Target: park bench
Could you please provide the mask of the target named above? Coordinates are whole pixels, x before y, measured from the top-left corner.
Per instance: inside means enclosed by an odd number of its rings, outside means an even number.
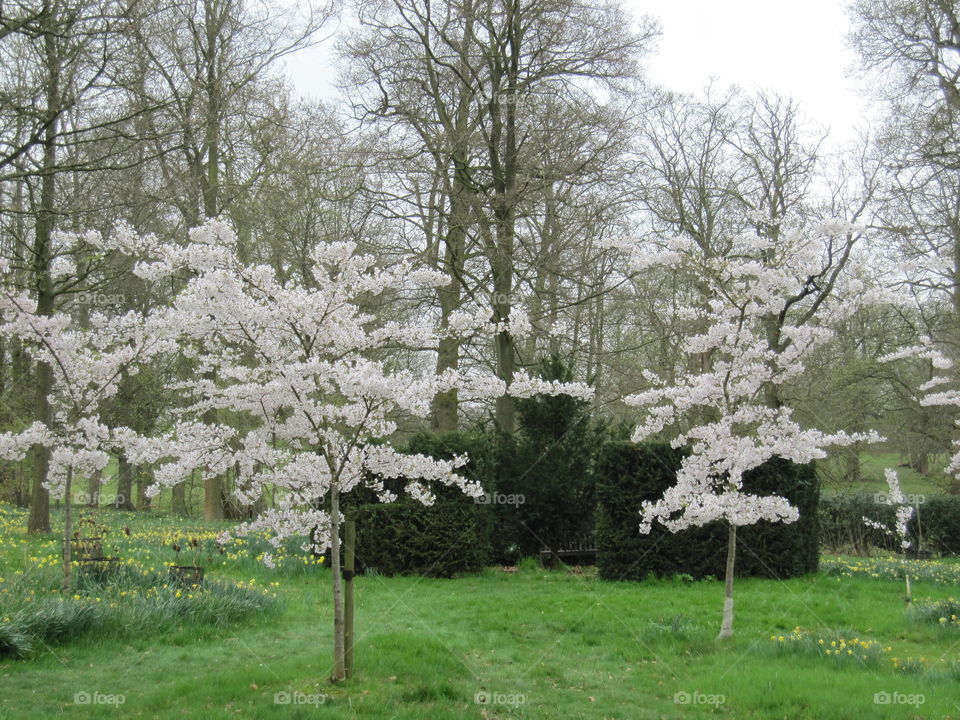
[[[575,565],[592,565],[596,563],[597,551],[595,536],[589,535],[575,539],[561,542],[555,548],[543,547],[539,554],[542,565],[555,565],[559,562]]]

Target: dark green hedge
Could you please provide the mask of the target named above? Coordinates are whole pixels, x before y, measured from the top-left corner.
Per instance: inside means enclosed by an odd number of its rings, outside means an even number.
[[[392,503],[378,503],[370,493],[361,489],[352,493],[365,502],[349,509],[357,523],[357,540],[356,559],[359,572],[374,568],[379,572],[388,575],[409,573],[434,577],[451,577],[457,574],[480,571],[488,561],[490,554],[489,542],[491,521],[489,506],[477,503],[459,490],[436,484],[432,488],[436,496],[435,504],[428,506],[402,496],[403,480],[389,480],[384,484],[399,495],[399,499]],[[488,488],[491,482],[494,460],[493,448],[488,437],[479,433],[450,432],[446,433],[421,433],[413,436],[403,449],[404,452],[425,454],[438,459],[450,459],[455,455],[467,454],[471,461],[459,472]]]
[[[867,517],[892,528],[895,521],[894,508],[879,501],[875,495],[864,493],[855,493],[822,498],[820,507],[821,541],[824,548],[836,551],[851,551],[862,554],[868,552],[871,547],[892,550],[899,550],[898,539],[866,526],[862,518]],[[918,505],[918,509],[908,526],[909,536],[916,546],[918,537],[920,548],[935,553],[947,555],[960,555],[960,496],[946,495],[926,495]]]
[[[496,526],[492,539],[495,561],[513,565],[521,557],[536,556],[544,549],[558,550],[566,544],[591,535],[595,524],[594,469],[601,447],[618,429],[591,417],[591,403],[567,395],[541,396],[515,400],[519,430],[515,437],[499,435],[495,490],[501,497],[512,498],[518,502],[498,505],[493,510]],[[541,360],[538,373],[546,380],[568,382],[574,381],[573,371],[558,355]]]
[[[656,523],[648,536],[639,532],[641,501],[658,499],[674,482],[685,452],[663,443],[636,444],[616,441],[604,446],[598,462],[596,483],[598,570],[601,578],[611,580],[640,580],[649,575],[665,576],[687,574],[698,578],[710,575],[723,577],[726,557],[726,527],[719,523],[672,533]],[[815,571],[818,566],[818,543],[819,527],[817,510],[819,490],[813,465],[802,466],[777,458],[745,475],[744,489],[758,494],[781,494],[799,509],[800,521],[790,524],[764,522],[738,529],[737,575],[787,578]]]
[[[463,501],[438,500],[434,506],[418,508],[413,501],[405,500],[394,503],[361,506],[357,512],[357,564],[361,573],[373,568],[386,575],[403,574],[416,574],[431,577],[448,577],[481,570],[487,562],[488,552],[482,527],[477,521],[475,509],[466,505]]]

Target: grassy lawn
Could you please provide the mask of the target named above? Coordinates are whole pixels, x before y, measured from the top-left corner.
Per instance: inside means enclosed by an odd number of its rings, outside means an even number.
[[[945,493],[952,480],[943,474],[946,456],[939,456],[933,459],[930,472],[926,477],[908,467],[899,467],[904,460],[898,453],[869,452],[861,454],[861,463],[862,481],[856,483],[841,481],[831,482],[825,481],[823,485],[823,493],[829,495],[833,494],[861,492],[866,493],[888,493],[888,488],[884,478],[884,468],[896,469],[903,493],[913,495],[932,495]]]
[[[340,686],[329,686],[331,622],[329,570],[292,557],[276,572],[256,564],[252,545],[211,560],[209,578],[275,583],[284,611],[222,627],[129,628],[129,632],[41,647],[30,659],[0,659],[0,718],[314,718],[671,718],[719,715],[734,718],[960,718],[959,675],[952,664],[960,655],[960,626],[910,622],[904,611],[902,583],[872,572],[869,561],[850,560],[850,575],[823,573],[786,581],[738,580],[736,637],[730,642],[717,643],[723,585],[714,581],[651,580],[640,584],[601,582],[587,574],[543,570],[530,563],[513,574],[496,570],[454,580],[366,577],[357,580],[357,675]],[[163,564],[173,551],[160,543],[177,532],[170,520],[103,513],[113,531],[121,529],[114,550]],[[55,539],[26,540],[9,513],[0,548],[0,575],[7,582],[19,571],[40,572],[57,546]],[[941,599],[957,594],[952,566],[939,581],[915,581],[915,599]],[[856,653],[827,656],[816,649],[842,638],[876,648],[874,662],[860,661]],[[123,704],[78,704],[84,693],[103,701],[122,694]],[[898,672],[895,665],[912,665],[912,672]]]

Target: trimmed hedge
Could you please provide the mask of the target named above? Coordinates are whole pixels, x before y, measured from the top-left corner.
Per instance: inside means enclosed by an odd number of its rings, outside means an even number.
[[[357,512],[357,541],[356,558],[359,570],[363,572],[373,569],[385,575],[416,574],[431,577],[452,577],[458,574],[480,571],[486,563],[488,555],[481,526],[477,521],[476,512],[462,501],[438,500],[432,507],[414,506],[415,501],[401,501],[394,503],[361,506]]]
[[[867,517],[891,528],[895,525],[895,511],[891,506],[878,502],[874,495],[863,493],[857,493],[826,497],[820,503],[821,538],[824,547],[833,550],[851,550],[860,554],[867,554],[872,547],[895,551],[899,550],[898,540],[878,530],[867,527],[862,518]],[[908,525],[909,537],[915,541],[919,534],[921,549],[944,555],[960,555],[960,496],[948,495],[927,495],[919,505],[919,513],[915,512]]]
[[[649,575],[664,576],[687,574],[697,578],[708,576],[722,577],[725,569],[727,528],[721,522],[673,533],[656,523],[648,536],[639,532],[641,501],[658,499],[673,483],[686,451],[662,443],[635,444],[615,441],[604,446],[598,461],[596,491],[598,503],[596,532],[599,577],[609,580],[641,580]],[[755,525],[738,528],[737,575],[784,578],[817,571],[819,554],[818,483],[813,465],[798,465],[776,458],[744,476],[744,490],[763,495],[776,493],[786,497],[799,510],[800,520],[791,524],[761,522]]]
[[[478,504],[459,490],[436,483],[431,487],[437,499],[431,507],[402,496],[403,479],[386,481],[385,485],[401,497],[393,503],[380,503],[370,494],[362,490],[356,495],[367,500],[364,504],[354,505],[350,511],[357,522],[356,562],[360,572],[374,569],[384,575],[415,574],[433,577],[451,577],[458,574],[480,571],[489,560],[490,517],[489,506]],[[488,438],[480,433],[449,432],[445,433],[420,433],[412,437],[402,451],[409,453],[422,453],[438,459],[449,459],[456,455],[467,453],[471,461],[459,472],[481,483],[485,489],[490,487],[494,460],[493,448]]]
[[[567,543],[592,535],[595,523],[594,467],[601,447],[616,431],[607,424],[593,419],[589,402],[563,394],[554,396],[541,395],[515,400],[519,429],[515,437],[499,434],[495,492],[517,502],[494,506],[495,530],[491,540],[496,562],[513,565],[522,557],[537,556],[545,547],[556,551]],[[539,362],[539,374],[544,380],[567,382],[574,381],[573,370],[556,354]]]

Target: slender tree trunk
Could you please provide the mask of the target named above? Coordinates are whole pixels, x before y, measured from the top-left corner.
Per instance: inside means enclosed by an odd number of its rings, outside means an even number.
[[[444,176],[449,175],[449,209],[444,238],[443,270],[450,280],[449,284],[438,289],[442,327],[447,328],[449,315],[460,306],[470,211],[469,193],[472,192],[467,174],[470,161],[470,96],[461,87],[452,126],[446,127],[453,143],[449,161],[441,152],[436,171]],[[433,401],[432,425],[435,430],[454,431],[458,426],[458,396],[456,388],[436,395]],[[459,369],[460,343],[456,337],[441,338],[438,345],[437,372]],[[461,48],[459,70],[465,78],[469,67],[468,50]],[[464,31],[465,38],[472,34],[474,18],[468,11]],[[446,118],[446,98],[436,95],[436,101],[443,106],[438,114]]]
[[[513,266],[512,247],[510,253],[498,256],[494,269],[494,296],[493,300],[494,318],[497,322],[506,322],[509,318],[512,302]],[[515,368],[515,342],[512,333],[507,329],[496,334],[495,341],[497,376],[509,386],[513,379]],[[497,398],[495,406],[495,416],[500,427],[506,434],[514,435],[516,428],[516,411],[512,397],[505,394]]]
[[[778,318],[773,315],[765,317],[763,321],[766,332],[768,348],[775,353],[779,353],[781,349],[781,329]],[[773,409],[779,409],[783,403],[780,394],[780,388],[775,384],[771,382],[766,382],[764,388],[764,401],[767,407]]]
[[[488,144],[494,191],[492,206],[495,223],[496,245],[491,258],[494,294],[493,303],[493,318],[497,323],[509,321],[513,298],[519,158],[516,116],[523,37],[523,31],[518,2],[506,4],[505,25],[505,41],[502,46],[491,52],[490,62],[492,91],[489,103],[490,129]],[[513,380],[516,358],[515,340],[511,332],[504,330],[496,335],[497,376],[509,386]],[[516,429],[516,414],[514,400],[507,393],[497,399],[495,408],[497,421],[503,431],[512,435]]]
[[[223,486],[223,476],[207,476],[204,481],[204,521],[218,521],[224,519]],[[212,425],[218,423],[218,414],[216,409],[209,409],[203,416],[203,422]],[[205,379],[215,381],[215,373],[205,373]]]
[[[46,480],[49,468],[49,448],[37,445],[31,451],[33,472],[32,481],[30,511],[28,519],[28,534],[50,533],[49,494],[43,484]],[[51,369],[44,363],[38,363],[36,378],[36,417],[40,422],[49,423],[51,416],[48,398],[52,387]]]
[[[555,282],[554,246],[559,235],[557,212],[557,204],[553,182],[547,182],[543,192],[544,218],[540,235],[540,247],[534,267],[535,276],[530,303],[530,312],[531,322],[535,324],[527,339],[525,353],[528,362],[532,362],[538,357],[538,345],[544,334],[542,330],[545,300],[548,286],[553,290]],[[556,298],[550,298],[554,303]]]
[[[356,539],[356,521],[348,518],[345,522],[344,572],[345,586],[344,614],[345,622],[344,640],[345,644],[345,671],[348,678],[353,676],[354,658],[354,617],[355,613],[354,604],[355,543]]]
[[[205,69],[204,81],[206,98],[204,136],[206,159],[201,181],[201,197],[204,215],[208,218],[217,217],[220,213],[219,179],[220,175],[220,128],[223,90],[219,73],[220,61],[219,50],[222,44],[223,12],[214,0],[203,0],[205,43],[203,54]],[[207,477],[204,488],[204,520],[209,521],[223,520],[225,515],[224,498],[224,476]],[[204,415],[204,422],[217,423],[217,414],[214,409]],[[215,381],[215,375],[211,372],[206,378]]]
[[[450,210],[444,246],[443,269],[451,282],[437,290],[441,313],[441,327],[447,327],[448,316],[460,306],[461,288],[466,240],[466,212],[461,195],[466,192],[455,175],[450,200]],[[458,396],[456,388],[435,395],[433,400],[432,427],[441,431],[452,431],[458,428]],[[456,336],[439,338],[436,368],[437,373],[459,369],[460,341]]]
[[[72,488],[73,467],[68,465],[64,488],[64,533],[63,538],[64,542],[63,549],[63,589],[64,593],[69,593],[72,585],[72,544],[71,540],[72,532],[72,503],[70,495]]]
[[[37,315],[52,315],[55,297],[53,283],[50,273],[51,243],[55,220],[58,121],[60,104],[60,61],[56,29],[49,26],[43,36],[46,71],[46,110],[48,114],[48,124],[44,134],[40,202],[36,223],[33,253],[33,271],[37,294]],[[49,448],[37,445],[33,451],[33,476],[28,533],[50,533],[49,504],[49,493],[43,486],[49,469]],[[53,381],[51,368],[45,363],[38,363],[35,390],[35,419],[48,425],[52,416],[49,399]],[[56,8],[51,15],[55,20]]]
[[[52,230],[53,188],[53,175],[45,175],[42,181],[43,195],[41,216],[42,220],[37,222],[36,262],[38,286],[37,314],[52,315],[54,300],[53,288],[48,269],[48,259],[50,236]],[[28,533],[50,533],[49,504],[49,493],[44,486],[49,468],[49,449],[38,444],[32,451],[33,475],[30,512],[28,526]],[[48,426],[51,419],[51,409],[49,401],[53,383],[52,371],[48,363],[38,362],[35,383],[35,419]]]
[[[728,543],[725,576],[725,590],[722,627],[717,639],[725,639],[731,637],[733,633],[734,607],[733,589],[736,548],[736,525],[730,523],[728,529]]]
[[[334,609],[334,660],[331,678],[332,682],[339,682],[345,679],[346,674],[345,643],[345,625],[344,602],[341,574],[339,529],[339,492],[337,488],[336,480],[331,484],[330,499],[330,546]]]

